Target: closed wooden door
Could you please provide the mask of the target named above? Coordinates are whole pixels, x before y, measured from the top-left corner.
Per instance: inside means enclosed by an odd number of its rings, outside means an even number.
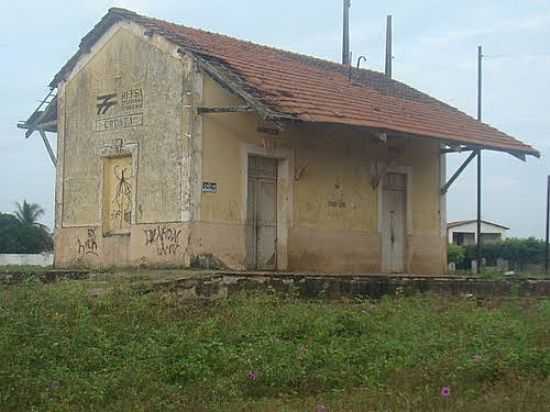
[[[277,239],[277,161],[273,159],[251,156],[248,165],[248,192],[247,199],[248,233],[247,237],[248,249],[248,269],[267,270],[275,270],[277,263],[276,259]]]
[[[382,214],[382,266],[383,272],[390,273],[403,273],[406,269],[407,237],[406,223],[407,209],[407,177],[405,174],[393,173],[389,173],[385,175],[383,183]]]

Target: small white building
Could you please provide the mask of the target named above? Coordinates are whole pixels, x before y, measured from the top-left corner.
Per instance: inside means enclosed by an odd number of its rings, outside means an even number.
[[[451,243],[464,246],[473,245],[477,243],[477,220],[468,220],[452,222],[449,222],[447,226],[448,241]],[[481,225],[481,243],[495,243],[506,239],[507,233],[510,228],[505,226],[482,220]]]

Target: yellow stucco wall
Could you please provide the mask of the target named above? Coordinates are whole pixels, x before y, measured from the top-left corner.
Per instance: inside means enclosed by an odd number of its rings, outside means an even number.
[[[56,265],[124,266],[142,264],[169,265],[188,264],[189,260],[185,253],[189,227],[182,223],[184,159],[184,101],[185,83],[189,69],[183,61],[144,37],[142,29],[127,25],[115,28],[105,36],[108,40],[99,43],[86,60],[61,88],[59,107],[64,108],[58,119],[64,122],[64,130],[60,135],[62,151],[59,155],[62,173],[56,184],[62,187],[58,229],[56,237]],[[126,219],[131,219],[131,225],[115,231],[110,222],[117,202],[122,202]],[[120,156],[126,156],[125,181],[122,181],[121,169],[112,166],[119,163]],[[116,197],[116,190],[122,187],[126,192],[123,197]]]
[[[249,153],[274,156],[280,159],[277,200],[279,206],[278,269],[294,271],[349,272],[377,272],[381,270],[380,189],[372,187],[373,165],[380,159],[390,160],[391,167],[405,169],[409,174],[408,271],[420,274],[438,274],[445,271],[446,238],[441,235],[439,144],[415,139],[391,139],[387,145],[361,129],[341,126],[296,124],[289,126],[276,137],[258,133],[259,118],[254,113],[196,114],[196,104],[211,107],[244,104],[240,99],[223,88],[164,43],[145,37],[142,29],[128,26],[116,29],[66,83],[59,92],[59,120],[63,128],[59,134],[56,249],[56,266],[188,266],[195,257],[212,255],[216,260],[233,269],[245,269],[247,255],[246,218],[247,159]],[[112,158],[131,156],[131,174],[132,200],[125,198],[125,211],[131,210],[131,223],[120,233],[111,233],[106,214],[113,210],[112,189],[104,188],[105,182],[120,184],[120,173],[106,176],[113,167]],[[201,182],[216,182],[217,193],[200,193]],[[114,101],[97,98],[115,93],[118,106],[105,109],[105,104]],[[266,153],[265,141],[272,143],[274,148]],[[131,101],[121,108],[123,95]]]
[[[158,49],[149,45],[129,31],[122,29],[65,85],[65,101],[67,124],[64,159],[65,165],[65,189],[63,221],[64,226],[98,223],[99,180],[100,158],[98,154],[102,146],[116,143],[121,138],[124,144],[138,144],[139,167],[136,177],[140,190],[136,191],[136,223],[153,222],[173,222],[179,220],[178,155],[174,150],[181,130],[184,67],[180,62]],[[139,88],[143,91],[143,108],[129,111],[133,113],[143,112],[143,126],[106,129],[101,124],[104,120],[120,119],[121,111],[116,109],[121,107],[122,93]],[[114,99],[119,103],[103,116],[97,116],[98,96],[117,93]]]
[[[379,222],[379,188],[372,188],[370,168],[376,159],[391,157],[393,168],[405,169],[410,174],[409,201],[410,215],[408,229],[408,270],[415,273],[439,274],[445,271],[445,243],[441,238],[440,194],[440,164],[439,143],[417,139],[394,139],[387,145],[353,127],[303,124],[291,126],[276,138],[277,146],[292,154],[292,166],[289,191],[288,236],[286,247],[288,251],[288,266],[282,269],[348,272],[377,272],[381,270],[381,242]],[[218,183],[218,192],[214,194],[202,194],[200,206],[200,225],[203,229],[201,243],[214,254],[223,249],[218,257],[232,267],[243,267],[246,256],[246,243],[244,226],[246,155],[246,151],[255,145],[261,153],[263,146],[262,135],[256,131],[258,124],[257,115],[248,113],[208,114],[203,121],[203,180]],[[204,83],[204,101],[206,106],[229,106],[243,103],[206,76]]]

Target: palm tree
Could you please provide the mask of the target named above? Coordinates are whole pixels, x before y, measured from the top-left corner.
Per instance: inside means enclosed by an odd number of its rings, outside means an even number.
[[[16,202],[17,209],[14,213],[16,218],[21,224],[28,225],[40,225],[37,221],[39,217],[45,214],[44,209],[39,205],[35,203],[28,203],[25,199],[22,204],[18,202]]]

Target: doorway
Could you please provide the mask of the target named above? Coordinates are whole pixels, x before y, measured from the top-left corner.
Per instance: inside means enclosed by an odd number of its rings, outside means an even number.
[[[402,173],[387,173],[384,177],[382,191],[382,270],[386,273],[402,273],[406,271],[407,241],[407,175]]]
[[[254,156],[248,156],[247,227],[247,265],[250,270],[275,270],[277,266],[277,175],[278,163],[276,159]]]

